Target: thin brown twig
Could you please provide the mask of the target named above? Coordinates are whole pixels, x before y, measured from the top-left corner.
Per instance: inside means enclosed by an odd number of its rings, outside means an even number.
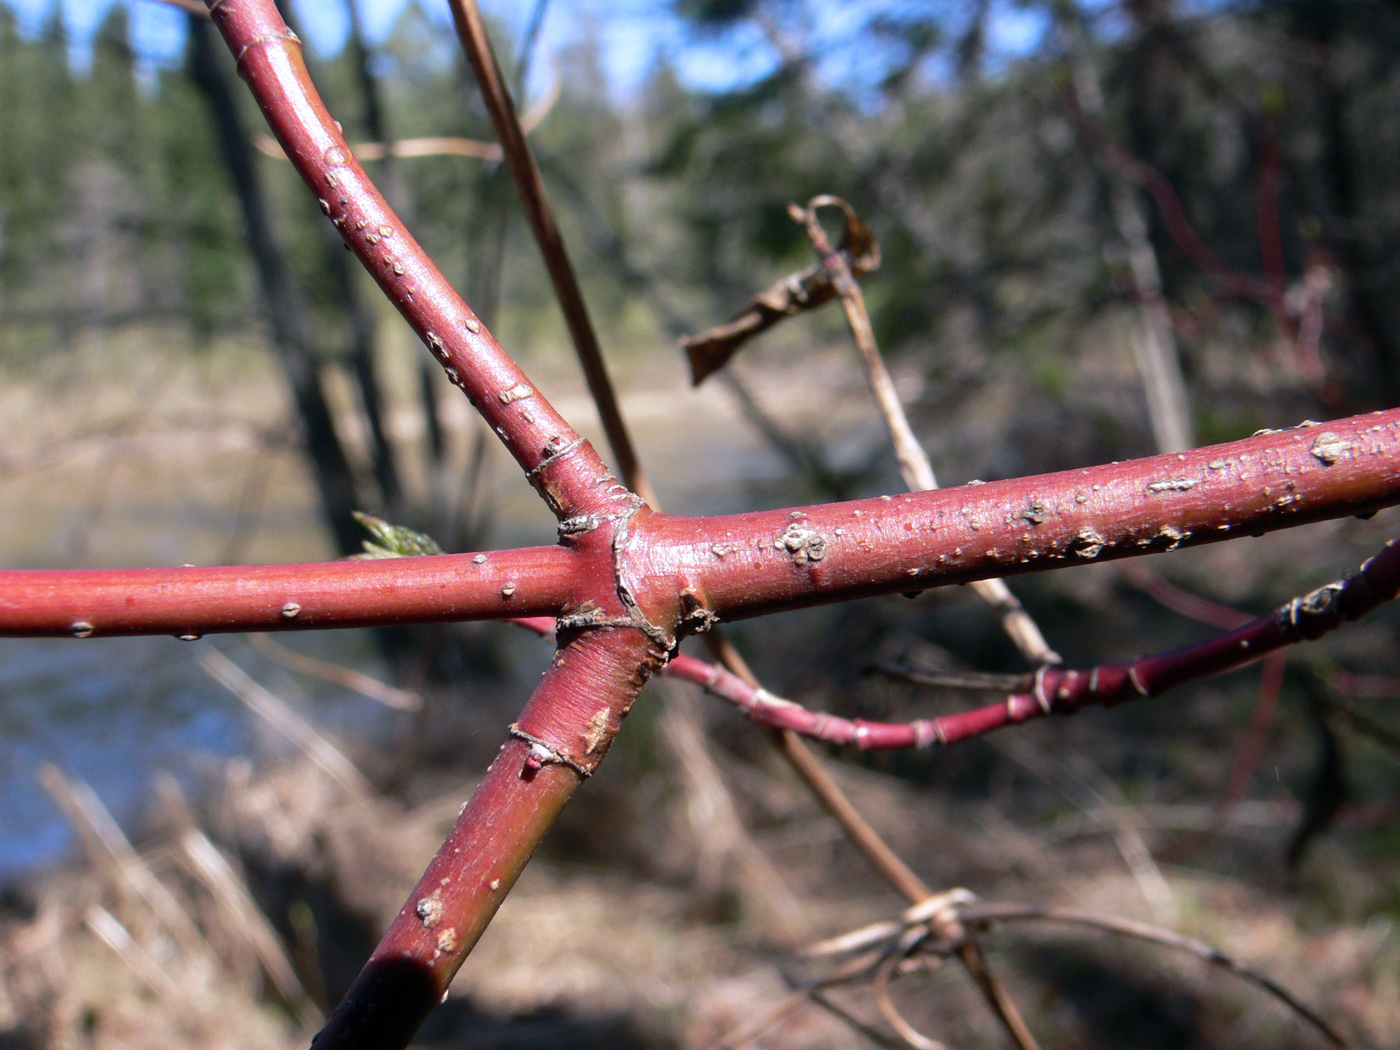
[[[210,14],[206,4],[198,0],[157,0],[157,1],[183,10],[194,16],[209,21]]]
[[[905,909],[898,921],[880,921],[808,946],[800,951],[801,955],[811,957],[841,954],[867,949],[881,941],[890,939],[908,928],[918,926],[936,926],[962,935],[956,929],[957,909],[976,902],[976,897],[965,888],[955,888],[929,897]]]
[[[450,0],[456,26],[504,148],[506,158],[554,284],[609,441],[625,481],[655,508],[660,508],[635,451],[599,349],[583,297],[556,224],[538,170],[516,116],[475,0]],[[916,901],[932,893],[875,832],[822,768],[818,760],[794,732],[780,731],[775,734],[776,745],[875,868],[903,894]],[[714,654],[735,674],[757,688],[757,679],[729,640],[713,630],[706,636]]]
[[[965,967],[1020,1050],[1038,1050],[1038,1044],[1005,986],[990,968],[982,951],[971,931],[966,929],[962,942],[958,945],[958,954]]]
[[[779,749],[842,827],[847,836],[867,860],[888,882],[911,902],[917,902],[932,896],[933,892],[873,829],[825,771],[816,757],[795,732],[786,729],[772,731]]]
[[[622,416],[583,297],[528,142],[491,46],[476,0],[449,0],[460,42],[472,67],[501,144],[506,164],[520,193],[524,209],[541,251],[610,445],[618,462],[619,470],[631,489],[655,506],[655,494],[641,466]]]
[[[871,666],[871,670],[885,676],[914,684],[935,688],[973,692],[1014,693],[1032,688],[1034,676],[1030,674],[1015,675],[969,671],[953,671],[947,672],[909,668],[887,662],[880,662]]]
[[[422,708],[422,698],[418,693],[393,687],[364,673],[294,651],[273,640],[269,635],[251,632],[248,636],[251,645],[266,657],[294,671],[337,684],[399,711],[416,711]]]
[[[915,904],[932,896],[932,891],[904,862],[865,819],[824,768],[817,757],[795,731],[785,728],[774,728],[769,738],[820,802],[838,822],[846,836],[877,872],[897,891]],[[711,651],[729,673],[752,689],[761,690],[758,680],[732,642],[718,630],[712,630],[704,636]]]
[[[903,478],[910,491],[929,491],[939,488],[930,460],[912,430],[892,378],[883,362],[858,282],[845,255],[833,249],[817,215],[820,208],[832,206],[842,209],[848,227],[861,222],[848,202],[829,194],[812,198],[804,209],[792,204],[792,218],[803,224],[824,266],[830,272],[832,285],[840,298],[872,392],[891,439]],[[974,581],[971,588],[994,609],[1005,631],[1033,666],[1061,663],[1061,657],[1049,646],[1036,623],[1002,579]]]
[[[679,344],[690,364],[693,385],[697,386],[712,374],[720,371],[746,343],[786,319],[821,307],[837,295],[829,268],[819,262],[804,270],[780,279],[757,294],[729,321],[699,333],[682,337]],[[848,224],[847,233],[838,250],[854,275],[862,276],[878,268],[880,261],[878,243],[865,225]]]
[[[808,994],[808,1001],[825,1010],[876,1045],[896,1050],[902,1045],[856,1017],[844,1008],[819,991],[814,991]]]
[[[904,1017],[890,998],[888,988],[889,981],[902,958],[902,953],[891,953],[878,968],[872,985],[877,1006],[881,1014],[907,1046],[920,1050],[948,1050],[945,1044],[918,1031]]]
[[[1019,921],[1044,921],[1089,927],[1182,950],[1230,972],[1266,991],[1314,1027],[1336,1046],[1345,1048],[1346,1042],[1338,1032],[1314,1011],[1273,979],[1241,963],[1202,941],[1159,927],[1130,920],[1099,915],[1074,909],[1044,908],[1030,905],[981,903],[968,905],[959,909],[960,918],[966,922]]]
[[[400,139],[391,142],[367,141],[350,144],[350,150],[360,161],[376,161],[390,157],[398,159],[438,156],[455,156],[500,163],[505,157],[502,147],[497,143],[455,136],[430,136]],[[560,80],[556,76],[548,93],[520,118],[521,132],[527,136],[539,126],[559,99],[561,92]],[[277,159],[286,159],[286,155],[274,137],[260,132],[254,139],[255,147],[265,155]]]
[[[774,1025],[800,1007],[814,992],[858,980],[871,970],[884,955],[884,951],[868,952],[850,960],[828,975],[802,985],[771,1007],[768,1011],[712,1043],[708,1050],[733,1050],[760,1037]]]

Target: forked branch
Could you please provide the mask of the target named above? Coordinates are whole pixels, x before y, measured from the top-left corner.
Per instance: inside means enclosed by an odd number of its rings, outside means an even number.
[[[500,438],[560,522],[560,546],[504,553],[311,566],[3,575],[0,579],[0,632],[36,634],[173,633],[536,615],[557,616],[559,651],[450,835],[318,1041],[321,1046],[404,1046],[431,1010],[566,800],[601,761],[644,681],[664,664],[679,637],[725,619],[1163,550],[1375,509],[1400,502],[1400,410],[1266,435],[1212,449],[1027,479],[788,511],[692,518],[659,515],[613,476],[456,294],[369,181],[309,82],[297,42],[269,0],[210,0],[210,11],[279,142],[340,234]],[[1301,629],[1365,604],[1364,594],[1345,595],[1298,612]],[[1043,672],[1055,702],[1098,691],[1053,668]],[[1161,682],[1173,680],[1170,665],[1156,669]],[[911,873],[910,893],[927,892]]]
[[[869,750],[917,748],[951,744],[1001,728],[1048,715],[1070,715],[1091,706],[1109,706],[1155,696],[1189,682],[1243,667],[1287,646],[1320,637],[1400,595],[1400,539],[1391,541],[1356,573],[1281,605],[1275,612],[1197,644],[1119,664],[1103,665],[1087,670],[1046,667],[1023,677],[1005,702],[934,718],[895,723],[850,719],[811,710],[755,687],[722,669],[681,653],[670,661],[665,673],[699,684],[706,691],[739,707],[756,723],[792,731],[823,742]],[[886,667],[885,672],[919,682],[921,676]]]

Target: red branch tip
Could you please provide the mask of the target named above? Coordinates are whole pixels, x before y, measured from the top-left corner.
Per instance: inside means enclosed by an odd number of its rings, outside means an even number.
[[[1274,612],[1204,642],[1122,664],[1101,665],[1086,671],[1046,665],[1034,674],[1030,690],[1009,696],[1004,702],[964,712],[903,723],[887,723],[845,718],[810,710],[751,685],[727,671],[684,654],[674,657],[665,672],[693,683],[741,708],[754,721],[830,743],[868,750],[923,748],[936,744],[949,744],[1048,715],[1070,715],[1090,706],[1108,706],[1157,695],[1182,684],[1238,668],[1301,640],[1314,640],[1400,594],[1400,539],[1393,539],[1356,573],[1286,603]]]

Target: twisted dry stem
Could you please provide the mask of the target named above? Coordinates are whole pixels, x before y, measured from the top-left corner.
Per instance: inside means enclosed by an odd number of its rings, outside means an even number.
[[[1335,1046],[1347,1045],[1333,1027],[1282,985],[1200,940],[1161,927],[1080,910],[1011,903],[983,902],[964,889],[954,889],[906,910],[899,919],[874,923],[810,946],[801,953],[812,958],[857,954],[839,966],[827,979],[810,983],[812,989],[874,976],[878,994],[881,982],[927,955],[942,956],[954,951],[972,930],[1000,922],[1032,921],[1073,925],[1090,928],[1183,951],[1234,974],[1268,993],[1326,1036]],[[886,1017],[898,1028],[893,1017]]]

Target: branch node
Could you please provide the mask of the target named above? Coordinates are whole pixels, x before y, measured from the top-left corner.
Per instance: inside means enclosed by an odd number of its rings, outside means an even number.
[[[509,734],[530,744],[530,749],[526,757],[522,774],[527,770],[533,772],[550,763],[565,765],[584,778],[591,777],[592,771],[560,750],[550,743],[519,728],[518,724],[512,723],[509,727]]]
[[[235,56],[235,67],[241,70],[243,60],[247,53],[254,48],[275,41],[284,41],[301,46],[300,38],[289,28],[284,26],[278,30],[258,36],[241,47]],[[215,8],[211,7],[211,14]]]

